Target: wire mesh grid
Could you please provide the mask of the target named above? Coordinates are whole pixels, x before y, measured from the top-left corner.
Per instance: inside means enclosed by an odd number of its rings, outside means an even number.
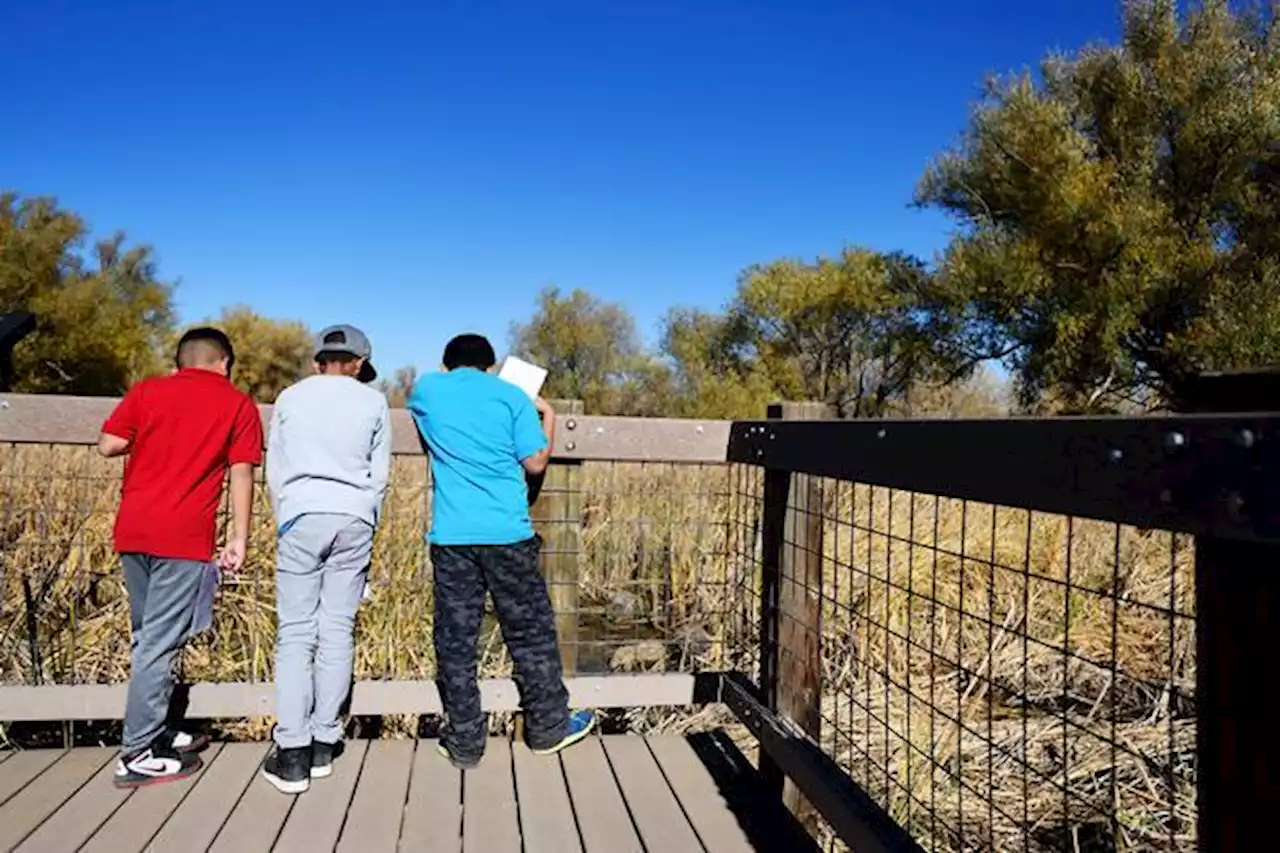
[[[776,618],[778,672],[783,682],[816,662],[819,700],[808,727],[825,752],[928,850],[1090,851],[1195,848],[1195,621],[1191,539],[1173,534],[797,475],[790,493],[778,605],[761,616]],[[734,470],[731,550],[742,601],[760,603],[762,473]],[[744,670],[757,675],[761,632],[742,608],[738,626]],[[808,489],[816,501],[797,500]]]
[[[558,616],[564,654],[577,672],[693,671],[717,666],[722,649],[717,632],[725,585],[726,469],[722,466],[592,462],[551,467],[532,512],[543,543],[543,563]],[[100,459],[90,447],[0,444],[0,662],[4,683],[118,683],[128,678],[129,606],[111,542],[120,484],[120,462]],[[433,677],[431,568],[424,534],[430,520],[430,484],[426,458],[419,456],[396,456],[374,546],[369,595],[357,618],[356,677],[367,679],[422,679]],[[212,630],[187,646],[181,676],[187,681],[262,681],[271,679],[275,639],[274,586],[275,525],[261,480],[256,493],[247,564],[238,578],[222,583]],[[489,612],[480,645],[480,672],[486,676],[507,675],[511,666],[494,616]],[[225,493],[218,524],[225,530],[229,514]]]

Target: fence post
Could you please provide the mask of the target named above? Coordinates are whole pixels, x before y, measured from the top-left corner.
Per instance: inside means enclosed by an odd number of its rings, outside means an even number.
[[[1280,618],[1280,547],[1273,543],[1223,539],[1197,536],[1195,555],[1197,767],[1197,848],[1215,853],[1238,853],[1255,848],[1280,811],[1280,738],[1276,734],[1274,705],[1264,699],[1275,670],[1275,621]],[[1183,393],[1183,408],[1190,413],[1280,411],[1280,373],[1271,371],[1198,376]],[[1242,436],[1238,442],[1240,466],[1259,465],[1259,451],[1274,459],[1275,453],[1261,448],[1268,442],[1280,442],[1280,436]]]
[[[582,500],[582,463],[575,461],[556,461],[548,468],[530,512],[536,531],[543,539],[542,566],[555,612],[562,661],[566,676],[577,674],[579,649],[578,622],[579,561],[580,557]],[[582,415],[584,410],[582,401],[551,401],[558,414],[557,441],[562,446],[573,440],[572,435],[577,426],[575,417]]]
[[[760,683],[764,701],[770,709],[789,718],[817,742],[821,738],[821,617],[823,522],[822,493],[819,479],[785,470],[765,469],[762,530],[761,648]],[[798,816],[809,808],[801,795],[767,756],[761,754],[760,769],[770,787],[782,796],[785,805]],[[769,406],[767,417],[771,420],[817,420],[832,417],[831,407],[821,403],[782,403]]]

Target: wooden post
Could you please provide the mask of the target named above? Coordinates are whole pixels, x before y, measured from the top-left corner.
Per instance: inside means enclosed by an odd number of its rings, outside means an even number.
[[[1197,822],[1198,850],[1216,853],[1239,853],[1255,849],[1280,808],[1280,740],[1275,727],[1273,705],[1264,699],[1268,674],[1275,672],[1275,625],[1280,616],[1280,548],[1275,542],[1242,541],[1203,536],[1196,538],[1196,602]],[[1182,408],[1190,412],[1280,411],[1280,383],[1275,370],[1199,376],[1182,390]],[[1236,443],[1235,459],[1218,462],[1249,469],[1277,459],[1275,448],[1268,449],[1280,436],[1255,436],[1241,432]],[[1251,510],[1246,498],[1242,511]]]
[[[557,630],[565,676],[577,675],[579,642],[578,629],[582,499],[582,469],[579,461],[556,461],[549,467],[531,509],[535,529],[543,539],[542,566],[548,585],[552,604],[557,616]],[[565,447],[574,440],[574,432],[578,427],[575,417],[583,415],[583,403],[579,401],[552,401],[558,416],[557,445]]]
[[[772,710],[789,718],[817,742],[820,738],[821,708],[821,614],[823,523],[820,479],[783,470],[766,469],[762,526],[761,687],[765,703]],[[807,802],[771,761],[761,755],[761,771],[791,811],[800,818],[809,808]],[[831,407],[820,403],[782,403],[768,407],[769,420],[814,420],[832,417]]]

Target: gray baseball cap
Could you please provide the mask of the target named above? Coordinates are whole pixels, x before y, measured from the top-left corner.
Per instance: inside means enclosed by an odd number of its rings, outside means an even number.
[[[365,360],[357,379],[363,383],[373,382],[378,376],[371,362],[372,346],[367,336],[359,328],[346,324],[339,324],[324,328],[316,337],[315,348],[316,356],[327,353],[351,355]]]

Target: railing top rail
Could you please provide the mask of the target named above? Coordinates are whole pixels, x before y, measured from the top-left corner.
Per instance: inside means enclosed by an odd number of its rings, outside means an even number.
[[[1280,539],[1280,414],[922,421],[755,421],[734,423],[730,435],[728,461],[980,502],[1168,530],[1249,539]]]
[[[562,461],[667,462],[691,464],[725,463],[730,425],[729,421],[561,415],[554,457]],[[0,395],[0,442],[81,445],[91,445],[97,441],[103,423],[118,400],[114,398],[6,394]],[[393,452],[398,455],[423,455],[416,428],[407,410],[392,410]],[[270,421],[271,406],[259,406],[264,426]]]

